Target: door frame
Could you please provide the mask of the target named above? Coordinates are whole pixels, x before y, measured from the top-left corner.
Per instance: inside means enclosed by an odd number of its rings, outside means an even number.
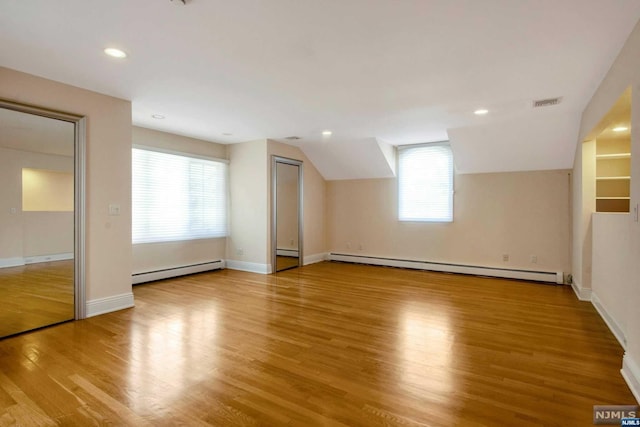
[[[275,155],[272,155],[271,182],[271,261],[272,263],[271,272],[276,274],[277,262],[277,164],[286,164],[298,167],[298,259],[298,267],[303,266],[303,230],[304,220],[303,209],[303,188],[304,184],[303,177],[303,161],[292,159]]]
[[[86,263],[85,251],[86,201],[85,197],[86,183],[86,117],[70,113],[53,110],[36,106],[0,99],[0,107],[11,110],[69,122],[74,124],[74,318],[77,320],[86,318],[85,261]]]

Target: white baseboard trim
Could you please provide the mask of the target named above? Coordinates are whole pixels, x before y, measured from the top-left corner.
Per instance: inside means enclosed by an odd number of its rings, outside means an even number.
[[[137,284],[164,279],[213,270],[221,269],[225,267],[225,264],[223,260],[218,260],[209,262],[159,270],[132,274],[132,284]]]
[[[4,268],[20,266],[31,264],[55,261],[70,260],[74,259],[74,255],[71,251],[71,253],[61,253],[55,254],[43,255],[24,257],[20,257],[4,258],[0,259],[0,268]]]
[[[628,353],[625,353],[623,360],[623,366],[621,370],[621,373],[626,382],[635,398],[638,403],[640,403],[640,368],[638,364],[634,361]]]
[[[592,304],[598,312],[609,328],[623,348],[626,350],[626,339],[625,332],[615,319],[611,315],[598,297],[596,293],[592,291],[591,296],[591,300]]]
[[[299,252],[298,250],[290,249],[277,249],[276,252],[277,255],[280,256],[299,257]]]
[[[256,263],[234,260],[226,260],[226,268],[230,269],[256,273],[263,274],[271,274],[271,264],[266,264]]]
[[[476,275],[547,282],[563,284],[563,272],[551,272],[528,270],[521,270],[456,264],[411,260],[345,254],[329,253],[329,260],[375,265],[444,272]]]
[[[63,253],[46,255],[32,256],[24,258],[24,263],[27,264],[41,263],[46,262],[55,261],[70,260],[74,259],[74,255],[71,251],[70,253]]]
[[[571,286],[578,299],[581,301],[591,301],[591,293],[592,293],[591,289],[587,289],[583,288],[580,284],[575,281],[571,282]]]
[[[14,257],[12,258],[1,258],[0,261],[0,268],[5,268],[12,267],[21,266],[25,265],[24,258],[20,257]]]
[[[324,261],[328,259],[329,255],[328,253],[317,253],[319,254],[314,254],[306,256],[304,256],[303,261],[303,265],[307,265],[317,263]]]
[[[134,296],[132,292],[93,300],[86,302],[86,317],[91,317],[128,308],[134,307]]]

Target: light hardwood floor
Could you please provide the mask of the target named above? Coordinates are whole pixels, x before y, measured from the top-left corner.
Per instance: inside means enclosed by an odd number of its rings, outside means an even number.
[[[570,288],[513,281],[334,263],[321,263],[268,276],[227,270],[201,274],[134,287],[136,308],[52,327],[0,341],[0,425],[113,425],[120,426],[233,425],[464,426],[591,426],[593,404],[631,404],[635,402],[619,373],[622,349],[589,303],[577,301]]]
[[[15,267],[0,268],[0,337],[6,336],[74,319],[74,261],[70,260],[38,263]]]

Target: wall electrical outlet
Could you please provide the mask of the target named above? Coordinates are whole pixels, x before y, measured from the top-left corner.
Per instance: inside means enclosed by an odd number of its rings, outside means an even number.
[[[241,248],[237,248],[236,250],[236,254],[239,255],[243,255],[244,253],[243,249]]]
[[[503,261],[505,262],[509,261],[509,254],[503,254],[502,257]]]
[[[537,255],[531,255],[530,259],[531,263],[532,263],[536,264],[538,261]]]

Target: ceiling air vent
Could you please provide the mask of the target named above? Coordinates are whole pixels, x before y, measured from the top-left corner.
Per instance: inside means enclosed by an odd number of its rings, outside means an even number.
[[[550,106],[556,105],[560,103],[562,99],[561,97],[556,97],[558,98],[551,98],[533,101],[533,108],[547,107]]]
[[[286,137],[283,139],[290,140],[298,140],[302,139],[301,137],[297,136],[288,136],[290,137]]]

